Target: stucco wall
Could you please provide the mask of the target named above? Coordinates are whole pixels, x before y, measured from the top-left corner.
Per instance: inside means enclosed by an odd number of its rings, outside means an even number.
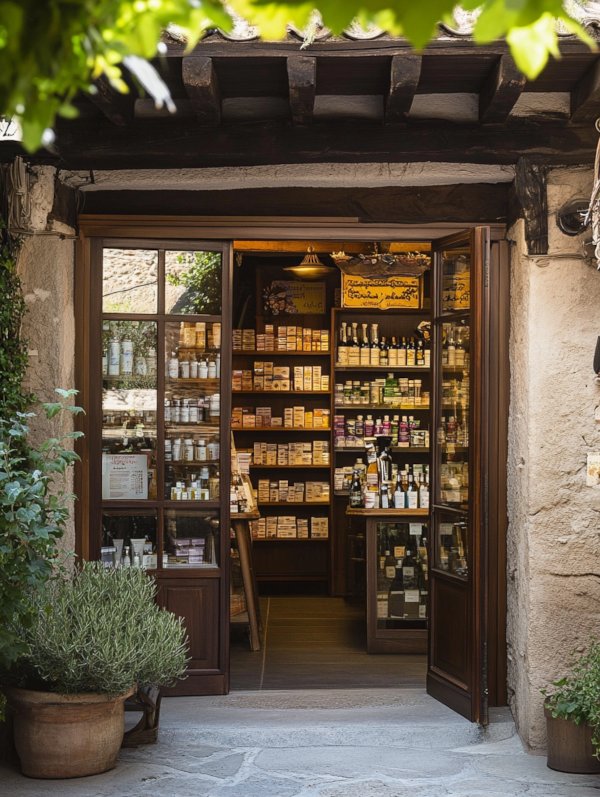
[[[591,634],[599,632],[600,597],[600,489],[585,486],[587,451],[600,451],[600,424],[594,419],[600,402],[600,386],[595,383],[592,364],[595,343],[600,331],[600,274],[576,255],[581,252],[581,240],[563,235],[555,224],[555,213],[566,200],[591,193],[591,169],[552,170],[548,185],[550,244],[549,257],[527,257],[522,222],[517,223],[509,235],[513,240],[511,299],[511,392],[508,477],[509,523],[508,548],[508,655],[510,700],[521,735],[530,748],[540,748],[546,740],[540,688],[566,670],[572,650],[586,646]]]
[[[53,204],[55,170],[51,167],[35,167],[32,188],[32,210],[30,227],[33,234],[24,236],[17,264],[27,308],[23,326],[23,335],[27,342],[29,353],[29,365],[25,387],[43,401],[56,400],[55,388],[74,388],[74,366],[75,346],[74,323],[74,242],[70,237],[74,231],[64,227],[58,228],[48,223],[48,216]],[[67,414],[49,423],[38,416],[33,425],[35,439],[39,441],[52,434],[57,436],[72,430],[72,417]],[[61,545],[65,550],[73,550],[75,546],[74,522],[71,518]],[[56,480],[56,487],[70,492],[74,489],[72,470],[65,480]]]

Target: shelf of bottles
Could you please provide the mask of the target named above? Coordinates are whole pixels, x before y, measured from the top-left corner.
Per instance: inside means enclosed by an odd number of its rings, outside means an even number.
[[[446,506],[455,511],[449,512],[439,509],[435,532],[434,561],[436,568],[462,578],[468,577],[468,539],[469,475],[470,465],[469,446],[471,378],[470,275],[470,252],[462,246],[442,252],[441,312],[453,317],[440,319],[438,335],[440,345],[438,352],[438,408],[435,422],[437,473],[435,503],[441,507]]]
[[[352,321],[353,310],[336,310],[333,448],[335,456],[334,495],[348,497],[350,507],[356,509],[424,509],[429,507],[430,385],[431,354],[429,322],[424,311],[421,322],[417,313],[365,311],[364,321]],[[362,452],[353,465],[345,454]]]
[[[427,618],[428,572],[427,524],[413,520],[405,522],[389,521],[381,521],[377,523],[376,534],[377,556],[377,573],[376,626],[378,630],[392,630],[425,625]]]
[[[218,565],[221,443],[220,437],[221,317],[221,252],[123,249],[107,249],[103,251],[102,432],[102,480],[103,524],[102,559],[107,564],[151,568],[204,567]],[[158,290],[159,280],[163,280],[162,290]],[[149,320],[136,320],[146,314]]]

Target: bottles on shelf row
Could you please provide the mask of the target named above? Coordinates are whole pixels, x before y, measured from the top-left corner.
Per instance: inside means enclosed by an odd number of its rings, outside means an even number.
[[[122,428],[124,433],[127,431],[136,433],[140,430],[144,430],[147,427],[156,428],[156,413],[155,409],[149,410],[134,409],[118,411],[107,411],[106,408],[103,412],[103,427],[108,428]]]
[[[295,482],[291,484],[285,479],[278,480],[258,479],[257,498],[259,504],[278,503],[298,503],[325,502],[330,500],[330,486],[328,481],[317,481]]]
[[[437,566],[441,569],[464,577],[468,576],[467,550],[467,525],[463,522],[457,522],[455,523],[440,523],[439,528],[439,544],[437,550],[438,561]]]
[[[400,530],[396,533],[380,534],[378,541],[377,602],[377,618],[380,625],[388,620],[425,620],[427,616],[428,578],[428,564],[427,541],[424,535],[426,527],[419,523],[410,523],[408,533]]]
[[[451,407],[456,406],[467,407],[469,403],[469,388],[470,380],[466,376],[461,379],[451,379],[442,381],[442,407]]]
[[[375,323],[371,324],[369,332],[367,323],[361,323],[362,333],[358,331],[358,322],[342,322],[339,333],[337,353],[337,362],[338,366],[411,367],[430,367],[431,353],[428,342],[414,337],[399,337],[393,336],[388,340],[385,336],[379,337],[379,325]]]
[[[438,442],[443,449],[446,449],[448,445],[454,445],[462,447],[468,447],[469,441],[469,432],[467,419],[463,418],[462,420],[455,416],[450,415],[441,417],[438,429]]]
[[[131,539],[114,539],[109,535],[105,534],[104,544],[101,548],[101,561],[106,568],[135,567],[146,569],[154,569],[157,565],[157,555],[153,544],[148,537]]]
[[[314,440],[306,442],[273,443],[261,442],[255,442],[253,449],[253,466],[294,466],[319,465],[328,466],[330,462],[330,445],[328,440]]]
[[[328,539],[328,517],[317,516],[308,518],[293,516],[266,516],[250,523],[253,539]]]
[[[449,462],[440,464],[439,476],[440,480],[440,499],[443,503],[454,504],[466,504],[468,500],[468,487],[469,483],[468,462]]]
[[[296,406],[292,407],[285,407],[283,416],[272,416],[272,407],[233,407],[231,425],[232,429],[240,429],[269,428],[303,430],[328,430],[330,426],[330,409],[321,408],[307,409],[303,406]]]
[[[412,416],[388,415],[377,417],[370,415],[359,415],[355,418],[338,415],[334,415],[334,445],[335,449],[359,447],[373,442],[375,438],[382,435],[390,438],[390,444],[395,447],[409,448],[414,447],[429,447],[429,429],[421,427],[421,420]]]
[[[221,322],[181,322],[179,328],[179,347],[185,349],[195,349],[200,352],[205,351],[212,351],[221,349]]]
[[[251,351],[325,352],[329,352],[329,329],[315,329],[299,326],[265,324],[264,333],[258,333],[253,329],[233,329],[232,346],[234,352]]]
[[[351,508],[382,509],[388,508],[403,509],[427,509],[429,505],[429,466],[407,464],[402,471],[393,462],[389,448],[391,437],[377,437],[378,453],[372,443],[367,443],[367,466],[363,469],[361,459],[355,464],[349,491],[349,504]]]
[[[391,372],[385,378],[377,378],[369,381],[347,380],[343,383],[336,383],[334,387],[334,403],[336,407],[364,405],[386,406],[400,408],[419,407],[425,409],[429,408],[430,392],[422,390],[422,380],[396,377]]]
[[[208,466],[201,467],[198,472],[182,478],[178,478],[175,473],[175,469],[167,464],[165,472],[165,498],[174,501],[215,501],[219,499],[220,485],[219,471],[210,471]]]
[[[112,337],[103,351],[102,358],[102,375],[112,377],[152,376],[156,376],[157,370],[157,353],[154,347],[143,349],[135,350],[133,340],[126,338],[121,340],[117,337]]]
[[[198,360],[194,354],[190,354],[189,351],[184,351],[172,352],[167,364],[167,374],[169,379],[216,379],[220,378],[221,363],[221,357],[219,353],[205,357],[203,356]]]
[[[195,424],[209,421],[213,422],[217,422],[220,417],[220,394],[217,393],[196,398],[166,398],[164,402],[164,419],[166,424]]]
[[[184,438],[178,437],[164,439],[164,456],[165,462],[215,462],[219,460],[220,452],[220,445],[218,441],[214,439],[201,438],[197,436]]]
[[[468,367],[469,361],[468,355],[469,331],[468,327],[458,325],[444,324],[444,338],[441,351],[441,363],[443,367],[449,367],[464,368]]]
[[[277,366],[272,362],[255,362],[252,369],[232,370],[232,392],[257,390],[272,391],[314,391],[329,392],[329,375],[323,374],[321,366],[297,366],[292,369],[288,366]]]

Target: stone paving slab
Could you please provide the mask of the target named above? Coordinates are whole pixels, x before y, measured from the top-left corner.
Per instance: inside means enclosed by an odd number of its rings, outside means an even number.
[[[108,773],[88,778],[63,781],[40,781],[28,779],[9,767],[0,768],[0,796],[11,797],[525,797],[600,797],[600,777],[559,774],[546,767],[545,757],[528,754],[522,747],[507,709],[493,711],[491,726],[485,730],[463,719],[417,689],[368,690],[238,693],[216,698],[173,698],[163,701],[159,744],[122,751],[118,768]]]

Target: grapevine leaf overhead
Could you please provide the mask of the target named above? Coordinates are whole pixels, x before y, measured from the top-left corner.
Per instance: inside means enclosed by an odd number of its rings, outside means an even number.
[[[57,115],[71,118],[77,114],[71,102],[78,92],[95,93],[93,81],[104,74],[118,91],[128,92],[126,68],[122,66],[127,56],[149,59],[160,53],[159,43],[162,31],[176,28],[190,50],[207,30],[217,28],[229,32],[233,26],[230,11],[256,27],[264,40],[283,39],[290,24],[305,32],[308,43],[314,35],[316,18],[335,34],[357,22],[364,27],[375,26],[393,35],[403,35],[416,50],[423,49],[435,34],[439,21],[452,22],[455,0],[430,0],[420,3],[409,0],[260,0],[183,0],[0,0],[0,115],[17,119],[22,126],[24,146],[31,152],[52,139],[49,132]],[[505,37],[518,67],[531,80],[543,70],[550,56],[559,57],[556,22],[594,49],[595,44],[577,18],[581,15],[581,2],[553,0],[464,0],[462,8],[479,13],[472,38],[481,45]]]

